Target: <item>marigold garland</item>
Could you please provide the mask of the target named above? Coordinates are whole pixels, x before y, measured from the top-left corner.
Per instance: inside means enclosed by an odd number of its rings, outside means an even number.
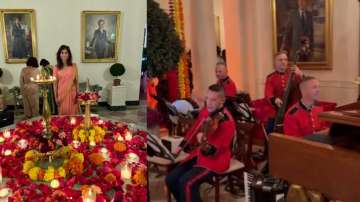
[[[183,53],[178,64],[178,68],[177,72],[178,74],[178,78],[179,92],[180,98],[186,98],[190,97],[190,90],[189,69],[189,65],[187,61],[186,54],[187,53]],[[185,48],[184,20],[183,9],[182,0],[169,0],[170,12],[173,18],[176,30],[182,42],[182,44]]]

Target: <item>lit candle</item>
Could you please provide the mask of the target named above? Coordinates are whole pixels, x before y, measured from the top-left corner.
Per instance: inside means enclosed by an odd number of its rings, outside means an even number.
[[[73,140],[72,143],[74,148],[78,148],[80,146],[80,142],[76,140]]]
[[[30,77],[30,81],[33,81],[35,79],[32,77]]]
[[[103,120],[99,120],[98,123],[99,124],[103,124]]]
[[[130,141],[132,139],[132,135],[128,130],[125,135],[125,139],[126,141]]]
[[[9,188],[1,188],[0,191],[0,198],[4,198],[8,196],[10,192]],[[7,202],[7,199],[6,200]]]
[[[92,141],[88,144],[91,146],[96,146],[96,143],[93,141]]]
[[[40,75],[38,75],[40,74],[36,75],[36,80],[39,80],[40,79]]]
[[[3,143],[5,141],[4,137],[0,137],[0,143]]]
[[[125,163],[125,164],[121,169],[121,177],[125,180],[130,180],[131,178],[131,170],[127,163]]]
[[[3,133],[3,136],[6,138],[10,138],[11,136],[11,134],[9,130],[5,130]]]
[[[21,149],[25,149],[27,146],[27,141],[25,139],[21,139],[20,141],[19,139],[18,145]]]
[[[124,138],[119,134],[117,138],[117,140],[121,142],[124,141]]]
[[[83,202],[95,202],[96,200],[96,192],[95,194],[92,190],[92,188],[89,188],[87,192],[82,196],[83,200]]]
[[[54,189],[58,188],[60,185],[59,181],[57,179],[53,179],[50,183],[50,186]]]
[[[70,122],[71,125],[75,125],[76,123],[76,119],[73,117],[71,117]]]
[[[6,151],[5,149],[4,155],[6,156],[10,156],[12,153],[12,151],[8,149]]]
[[[109,160],[108,150],[105,148],[103,148],[99,151],[101,152],[103,157],[104,157],[105,160]]]
[[[129,153],[127,156],[127,162],[130,163],[138,163],[139,161],[139,156],[137,154],[133,153]]]

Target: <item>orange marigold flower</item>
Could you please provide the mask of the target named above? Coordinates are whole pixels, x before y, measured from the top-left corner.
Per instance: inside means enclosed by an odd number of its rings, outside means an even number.
[[[125,143],[121,142],[116,142],[113,146],[114,150],[118,152],[122,152],[126,151],[127,148]]]
[[[81,159],[74,157],[76,158],[71,158],[68,163],[67,168],[71,173],[73,175],[81,175],[83,171],[83,163]]]
[[[89,160],[92,164],[97,165],[101,165],[105,160],[102,154],[98,153],[93,153],[89,155]]]
[[[105,181],[111,184],[115,183],[116,181],[116,176],[114,174],[110,173],[108,173],[104,178]]]
[[[42,181],[44,179],[45,171],[44,169],[40,169],[38,176],[38,180]]]
[[[145,172],[145,169],[139,169],[135,172],[135,176],[134,174],[133,179],[136,185],[146,186],[147,184],[147,179],[144,172]]]

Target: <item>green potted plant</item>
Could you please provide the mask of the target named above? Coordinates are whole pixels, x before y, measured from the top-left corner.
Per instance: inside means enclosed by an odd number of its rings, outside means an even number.
[[[110,68],[110,72],[112,76],[116,77],[117,78],[113,80],[113,86],[119,86],[121,83],[121,81],[119,77],[123,75],[125,72],[125,68],[123,64],[119,63],[117,63],[113,64]]]

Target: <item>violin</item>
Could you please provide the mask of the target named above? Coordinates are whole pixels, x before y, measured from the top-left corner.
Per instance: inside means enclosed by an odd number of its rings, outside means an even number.
[[[187,149],[187,151],[191,151],[199,147],[201,151],[203,154],[207,154],[212,153],[213,148],[208,142],[208,136],[212,134],[218,129],[220,122],[224,119],[225,115],[223,111],[223,108],[220,109],[213,112],[205,119],[194,129],[193,130],[191,134],[186,142],[180,146],[181,148],[175,156],[178,156],[183,150]],[[195,144],[191,145],[189,140],[193,139],[195,135],[199,134],[197,133],[203,133],[200,143]]]

